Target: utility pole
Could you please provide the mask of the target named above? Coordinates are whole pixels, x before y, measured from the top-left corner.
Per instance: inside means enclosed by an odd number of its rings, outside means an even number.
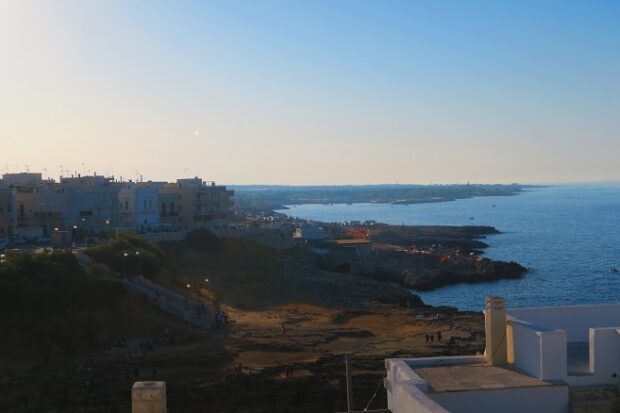
[[[353,412],[354,407],[353,406],[353,398],[352,379],[352,375],[351,354],[349,353],[345,354],[346,376],[346,380],[347,402],[347,412]]]

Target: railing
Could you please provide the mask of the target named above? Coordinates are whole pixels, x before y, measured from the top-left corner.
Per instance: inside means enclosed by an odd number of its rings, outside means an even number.
[[[37,218],[60,218],[61,216],[61,212],[35,212],[34,215]]]

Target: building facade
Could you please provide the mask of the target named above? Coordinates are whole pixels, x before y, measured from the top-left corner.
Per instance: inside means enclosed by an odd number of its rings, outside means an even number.
[[[21,235],[26,238],[48,237],[56,231],[70,231],[75,229],[82,233],[96,233],[120,230],[143,231],[172,230],[189,230],[204,226],[221,227],[227,225],[232,213],[233,192],[212,182],[206,182],[199,178],[179,179],[175,183],[157,182],[119,182],[110,177],[98,176],[81,176],[61,177],[59,182],[49,179],[43,181],[41,173],[4,174],[0,183],[0,238],[9,238],[13,235]]]
[[[0,239],[8,238],[12,231],[12,195],[11,190],[8,186],[3,183],[0,183]]]
[[[212,226],[219,227],[226,225],[231,217],[233,205],[233,191],[228,189],[224,186],[218,186],[213,182],[206,182],[197,177],[189,179],[180,179],[173,183],[167,184],[159,189],[160,203],[160,215],[168,221],[174,222],[177,226],[188,229]]]
[[[135,183],[131,182],[124,185],[118,194],[119,224],[119,228],[140,231],[146,231],[155,229],[159,227],[160,220],[158,208],[158,187],[149,183]]]

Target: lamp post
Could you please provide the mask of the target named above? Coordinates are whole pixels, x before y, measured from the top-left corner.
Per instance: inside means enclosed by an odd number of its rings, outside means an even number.
[[[59,246],[62,247],[62,244],[65,242],[61,240],[59,243],[58,236],[59,235],[52,236],[52,237],[52,246],[53,250],[55,250],[55,246]],[[54,227],[53,229],[54,233],[55,234],[59,231],[59,228],[58,227]]]
[[[75,249],[76,247],[77,229],[78,229],[77,225],[73,225],[72,230],[72,248]]]
[[[124,253],[123,254],[123,278],[126,278],[126,260],[128,256],[128,253],[126,252]]]
[[[110,219],[106,219],[105,222],[105,228],[106,238],[107,240],[107,235],[109,232]]]
[[[142,276],[141,258],[140,252],[139,250],[134,254],[137,256],[138,260],[138,275],[141,276]]]

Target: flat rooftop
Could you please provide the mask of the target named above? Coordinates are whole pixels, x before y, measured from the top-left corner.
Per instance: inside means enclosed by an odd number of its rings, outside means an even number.
[[[452,392],[491,389],[497,389],[521,387],[532,387],[551,386],[559,383],[554,383],[540,380],[518,372],[509,368],[492,366],[481,364],[469,364],[467,365],[458,365],[414,368],[415,373],[424,379],[432,392]]]

